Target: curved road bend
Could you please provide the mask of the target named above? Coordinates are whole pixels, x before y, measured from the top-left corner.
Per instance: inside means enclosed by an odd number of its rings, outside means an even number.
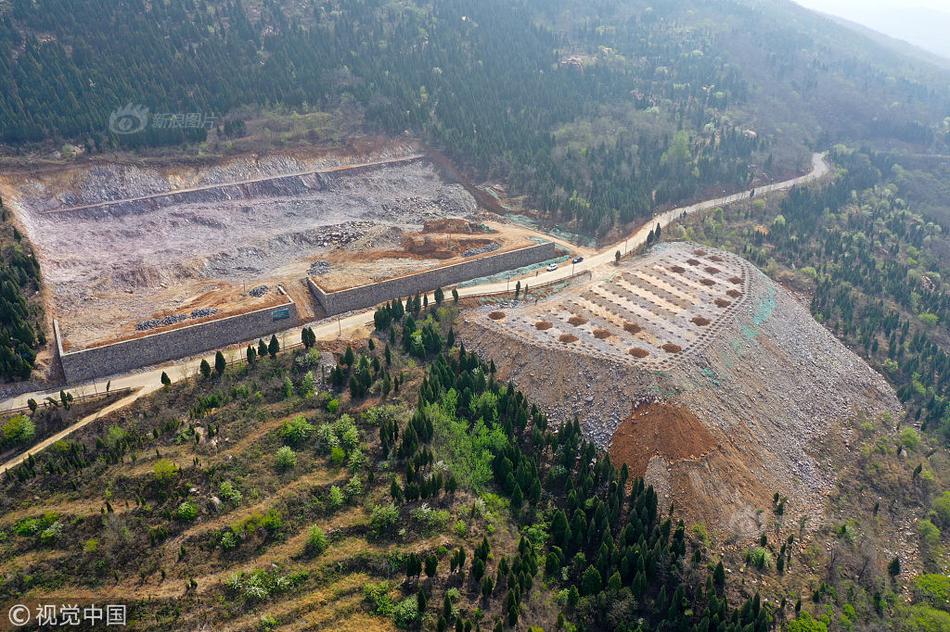
[[[591,271],[593,278],[601,278],[610,274],[610,267],[618,250],[622,253],[635,249],[644,244],[650,231],[658,224],[664,228],[682,216],[738,202],[750,198],[751,189],[739,193],[665,211],[631,234],[626,239],[602,248],[576,266],[562,266],[554,271],[543,271],[531,279],[533,284],[541,285],[568,278],[575,272]],[[108,381],[113,388],[133,388],[135,392],[109,406],[107,410],[111,412],[128,404],[140,397],[159,389],[161,372],[166,371],[173,382],[197,374],[200,361],[204,356],[199,355],[75,386],[69,389],[78,393],[93,390],[104,391]],[[332,340],[372,324],[375,307],[364,311],[306,324],[312,327],[318,340]],[[812,155],[812,169],[808,174],[788,180],[755,188],[756,195],[789,189],[795,186],[820,179],[830,172],[830,168],[822,153]],[[60,387],[48,390],[22,394],[0,402],[0,411],[24,407],[30,397],[42,402],[47,396],[57,397]],[[469,297],[500,293],[507,290],[507,282],[495,282],[459,288],[459,295]],[[82,419],[37,445],[30,453],[34,454],[102,415],[104,411]],[[301,325],[279,333],[278,337],[296,343],[300,338]],[[237,357],[251,340],[228,348],[224,354],[229,357]],[[27,459],[25,454],[0,465],[0,474]]]

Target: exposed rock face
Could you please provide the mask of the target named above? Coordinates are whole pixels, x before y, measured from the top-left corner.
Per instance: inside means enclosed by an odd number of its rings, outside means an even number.
[[[760,527],[756,509],[770,509],[774,492],[790,498],[785,521],[816,512],[835,481],[835,463],[820,460],[816,443],[829,437],[841,443],[843,456],[854,438],[857,418],[888,413],[900,419],[900,405],[888,383],[812,318],[806,307],[745,261],[744,299],[715,324],[715,334],[661,367],[622,352],[613,357],[594,346],[534,344],[522,331],[532,330],[543,336],[532,324],[543,319],[545,305],[508,308],[505,319],[491,320],[488,308],[464,314],[460,335],[468,348],[495,362],[501,379],[510,379],[535,400],[545,404],[553,424],[578,416],[588,437],[602,448],[610,448],[620,428],[612,453],[626,460],[635,473],[670,490],[671,498],[692,519],[738,533],[754,533]],[[613,342],[617,348],[639,348],[656,330],[613,332],[628,339]],[[550,314],[566,303],[574,306],[589,288],[579,288],[548,299]],[[661,256],[689,257],[698,246],[676,242],[657,247]],[[678,432],[701,435],[701,449],[674,450]],[[618,274],[639,274],[642,260],[621,265]],[[705,256],[729,259],[735,256],[710,250]],[[514,331],[518,319],[530,321],[532,327]],[[630,433],[650,433],[631,441]],[[656,436],[667,427],[672,436]],[[653,454],[631,454],[642,449]]]

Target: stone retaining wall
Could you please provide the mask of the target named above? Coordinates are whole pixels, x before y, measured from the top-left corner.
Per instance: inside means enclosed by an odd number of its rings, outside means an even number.
[[[311,292],[328,316],[371,307],[390,300],[445,287],[465,281],[495,274],[504,271],[541,262],[559,256],[555,243],[545,242],[540,244],[442,267],[380,282],[332,292],[328,292],[319,287],[310,277],[307,281]]]
[[[279,286],[278,291],[288,300],[284,304],[193,324],[165,331],[100,346],[68,352],[63,351],[58,322],[54,321],[57,348],[67,383],[72,384],[95,378],[102,377],[222,348],[229,345],[266,336],[299,324],[297,305]]]

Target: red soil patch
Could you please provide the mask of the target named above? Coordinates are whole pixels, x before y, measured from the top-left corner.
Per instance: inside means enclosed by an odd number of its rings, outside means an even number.
[[[715,303],[718,307],[723,308],[727,307],[732,304],[731,303],[731,302],[721,298],[716,298]]]
[[[502,312],[498,311],[494,311],[489,314],[489,318],[493,320],[500,320],[505,318],[505,314]]]
[[[643,476],[652,457],[658,454],[671,463],[704,456],[717,446],[715,440],[699,419],[687,409],[665,403],[654,403],[637,407],[620,425],[613,436],[609,452],[612,462],[616,464],[626,463],[634,476]]]
[[[707,286],[712,286],[716,284],[714,280],[706,278],[700,279],[700,283]]]
[[[639,325],[629,322],[625,322],[623,326],[624,330],[632,334],[637,334],[643,329]]]
[[[696,316],[691,319],[693,323],[699,326],[705,326],[709,325],[711,321],[708,319],[700,316]]]
[[[723,261],[722,257],[721,257],[717,255],[713,255],[709,257],[710,260],[716,262],[721,262]]]
[[[573,316],[567,321],[574,326],[578,326],[587,323],[587,319],[579,316]]]
[[[730,283],[737,284],[741,284],[743,280],[739,277],[734,276],[729,279]]]
[[[535,323],[536,330],[544,331],[549,329],[553,326],[552,323],[545,321],[539,321]]]
[[[684,268],[680,266],[674,266],[670,269],[675,273],[680,274],[682,274],[686,271]]]
[[[716,274],[720,272],[721,271],[717,268],[710,266],[708,266],[704,268],[704,269],[707,273],[715,275]]]
[[[644,358],[649,356],[649,352],[644,349],[636,347],[638,348],[632,348],[627,352],[632,356],[638,358]]]
[[[730,289],[732,290],[727,291],[727,295],[728,295],[733,298],[738,298],[743,294],[739,291],[734,289]]]
[[[571,334],[563,334],[559,337],[559,341],[563,343],[572,343],[578,340],[578,338]]]
[[[666,343],[661,348],[670,353],[679,353],[683,350],[681,347],[675,344],[671,343]]]
[[[694,266],[699,265],[700,263],[698,260],[694,259],[690,258],[692,259],[688,259],[687,262],[689,265]]]
[[[704,256],[707,254],[705,250],[699,249],[695,249],[697,250],[693,250],[693,254],[697,256]]]
[[[598,339],[606,339],[612,335],[610,331],[603,329],[594,329],[593,335]]]

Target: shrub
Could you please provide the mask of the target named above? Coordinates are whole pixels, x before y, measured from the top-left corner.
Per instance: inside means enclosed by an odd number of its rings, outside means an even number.
[[[395,608],[393,614],[393,619],[396,625],[401,628],[407,629],[414,626],[419,617],[418,603],[416,595],[411,595],[401,601]]]
[[[322,554],[328,548],[328,540],[324,531],[319,526],[313,525],[309,531],[305,547],[306,554],[311,557],[315,557]]]
[[[364,599],[371,604],[375,613],[381,616],[389,617],[394,614],[395,606],[389,594],[390,590],[389,582],[383,581],[381,582],[369,582],[364,585],[363,590]]]
[[[153,475],[155,480],[159,485],[164,486],[171,482],[178,475],[178,468],[176,464],[167,459],[159,459],[153,466]]]
[[[345,497],[341,489],[338,486],[334,485],[329,489],[328,496],[328,505],[333,509],[338,509],[345,503]]]
[[[903,429],[900,433],[900,442],[905,448],[912,451],[917,449],[920,444],[920,437],[917,431],[913,428],[908,427]]]
[[[422,530],[428,532],[441,531],[445,529],[450,518],[449,512],[445,510],[434,510],[425,503],[411,511],[411,518],[420,526]]]
[[[19,445],[25,444],[33,439],[36,431],[34,422],[27,416],[22,414],[18,414],[7,419],[0,428],[0,447]]]
[[[298,445],[307,439],[315,428],[309,423],[303,415],[298,415],[292,419],[285,421],[282,425],[280,431],[280,435],[284,441],[290,445]]]
[[[950,527],[950,491],[945,491],[933,501],[932,508],[938,523],[945,528]]]
[[[230,480],[226,480],[219,485],[219,494],[222,500],[235,504],[239,504],[242,500],[243,496],[239,489],[238,490]]]
[[[339,399],[333,398],[328,401],[326,407],[327,412],[334,414],[338,411],[340,404]]]
[[[915,579],[913,587],[913,593],[916,601],[928,603],[933,606],[944,609],[950,608],[950,576],[939,574],[924,574]]]
[[[232,550],[239,545],[239,540],[235,533],[229,529],[226,529],[222,534],[219,543],[222,549],[226,551]]]
[[[263,601],[273,596],[290,590],[305,580],[307,576],[306,572],[286,574],[279,569],[268,570],[258,569],[253,571],[232,574],[225,582],[227,588],[234,594],[250,602],[258,602]]]
[[[397,508],[392,502],[386,505],[377,505],[372,509],[370,523],[370,529],[372,534],[377,538],[388,537],[394,534],[399,521],[399,512]]]
[[[275,458],[275,464],[278,470],[283,471],[289,470],[295,467],[297,463],[297,456],[293,449],[288,446],[283,446],[276,451]]]
[[[359,476],[354,474],[345,486],[343,491],[347,501],[351,502],[363,494],[363,484]]]
[[[761,547],[756,547],[750,550],[749,550],[746,556],[746,563],[760,570],[769,568],[771,564],[771,555],[767,548]]]
[[[198,507],[194,502],[188,501],[184,501],[177,507],[175,514],[176,519],[183,521],[192,521],[198,516]]]

